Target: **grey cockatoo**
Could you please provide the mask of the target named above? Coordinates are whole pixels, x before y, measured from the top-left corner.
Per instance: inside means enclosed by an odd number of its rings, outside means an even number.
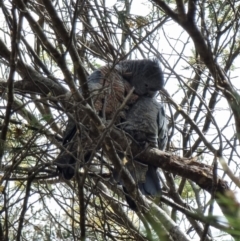
[[[120,119],[125,116],[125,114],[140,96],[154,96],[156,92],[162,88],[164,84],[164,80],[162,71],[157,61],[155,60],[143,59],[145,60],[128,60],[119,62],[117,65],[108,65],[95,70],[88,78],[89,89],[93,97],[94,106],[98,114],[107,120],[111,120],[116,111],[122,103],[133,86],[135,88],[134,92],[129,99],[124,109],[120,114]],[[76,132],[76,124],[70,118],[67,126],[63,140],[63,146],[69,151],[62,151],[55,162],[59,171],[65,179],[70,179],[74,176],[77,150],[77,144],[76,139],[73,138]],[[67,152],[71,152],[73,154],[71,155]]]
[[[164,150],[166,146],[168,138],[168,128],[167,126],[168,122],[165,114],[164,107],[157,99],[156,97],[149,97],[141,96],[137,101],[128,111],[126,117],[126,121],[123,125],[123,130],[127,132],[137,141],[141,144],[142,143],[150,145],[150,146],[159,148],[160,150]],[[138,184],[138,186],[143,195],[156,196],[160,196],[161,190],[161,186],[160,181],[159,172],[158,168],[149,164],[145,165],[135,160],[133,164],[136,168],[128,168],[131,174],[134,178]],[[126,199],[131,209],[136,210],[137,207],[134,201],[126,194]],[[126,189],[123,185],[123,188],[126,193],[128,193]],[[119,182],[123,184],[120,178]]]

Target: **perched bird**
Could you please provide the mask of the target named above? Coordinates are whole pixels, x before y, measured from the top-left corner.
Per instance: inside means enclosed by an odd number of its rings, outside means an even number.
[[[164,107],[155,97],[149,97],[141,96],[137,101],[128,111],[126,117],[126,121],[123,126],[123,130],[127,132],[137,141],[141,144],[148,145],[159,148],[160,150],[164,150],[166,146],[168,138],[168,128],[167,126],[168,122],[165,114]],[[134,159],[134,163],[133,163],[136,168],[136,170],[130,169],[130,173],[136,181],[138,185],[139,189],[143,195],[152,196],[160,196],[161,190],[161,186],[160,181],[159,172],[158,168],[149,164],[147,165],[141,163],[137,160]],[[134,201],[130,198],[126,189],[123,184],[123,188],[126,194],[126,200],[130,208],[137,211],[137,207]],[[120,184],[124,183],[120,180]]]
[[[164,82],[163,74],[157,60],[142,59],[144,60],[130,60],[122,61],[115,65],[106,65],[94,71],[88,78],[88,83],[90,92],[93,99],[94,107],[97,113],[106,120],[111,120],[116,111],[122,104],[132,87],[135,87],[134,92],[128,100],[124,109],[119,115],[119,122],[124,119],[126,114],[133,104],[138,100],[139,96],[146,96],[153,97],[159,89],[163,88]],[[71,179],[75,173],[75,163],[76,165],[78,143],[74,137],[77,129],[74,121],[69,118],[68,124],[63,139],[63,145],[67,150],[67,152],[62,150],[55,162],[58,170],[65,179]],[[89,155],[89,151],[84,157],[84,161],[86,162]]]

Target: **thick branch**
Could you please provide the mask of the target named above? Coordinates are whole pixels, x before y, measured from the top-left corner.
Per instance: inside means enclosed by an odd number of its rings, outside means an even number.
[[[133,141],[126,141],[126,138],[123,138],[123,133],[120,131],[115,129],[111,131],[111,136],[113,140],[118,140],[118,144],[122,146],[122,150],[129,150],[129,142],[132,151],[131,155],[135,159],[141,160],[144,163],[153,165],[161,168],[167,171],[185,178],[189,179],[197,184],[203,189],[207,191],[211,194],[213,189],[215,189],[215,198],[222,210],[224,214],[232,217],[236,216],[238,210],[240,206],[238,202],[235,198],[234,193],[230,189],[227,182],[218,177],[216,185],[214,185],[213,178],[212,167],[195,161],[194,158],[184,158],[167,153],[159,150],[155,148],[148,148],[144,151]],[[221,202],[221,195],[227,198],[231,197],[232,202],[235,203],[235,207],[230,207],[224,203]]]

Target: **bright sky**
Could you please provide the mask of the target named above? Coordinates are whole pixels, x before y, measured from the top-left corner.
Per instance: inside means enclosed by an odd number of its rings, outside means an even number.
[[[148,4],[146,4],[147,1],[133,0],[133,4],[131,9],[131,13],[137,15],[145,16],[149,13],[150,9]],[[217,104],[222,108],[222,111],[215,112],[214,115],[216,119],[221,120],[220,124],[224,125],[229,115],[228,105],[226,101],[224,100]],[[182,30],[179,26],[177,28],[175,24],[172,23],[165,26],[164,25],[164,29],[169,39],[174,39],[181,34]],[[173,53],[173,49],[167,42],[164,37],[159,40],[159,52],[166,55],[171,53],[175,54],[177,59],[178,52]],[[239,69],[234,69],[236,70],[231,71],[230,77],[233,84],[236,88],[240,89],[240,83],[239,79],[240,73]],[[175,79],[171,79],[168,84],[167,82],[166,88],[172,95],[176,91],[177,87],[177,82]],[[184,76],[189,76],[188,70],[183,69],[184,61],[183,61],[177,66],[176,71]],[[118,1],[111,0],[107,0],[108,7],[113,7],[113,5],[118,4],[118,5],[121,3],[115,3]],[[183,97],[182,93],[174,95],[175,101],[180,102]],[[232,130],[229,132],[229,139],[233,135],[234,125],[233,125],[228,128]],[[181,42],[178,42],[179,45],[175,47],[175,50],[181,50],[182,44]],[[174,65],[174,57],[171,57],[170,61],[170,65]],[[215,210],[216,215],[220,213],[219,209],[216,205]],[[187,39],[187,33],[182,34],[183,39]],[[191,53],[191,41],[189,44],[189,56]],[[216,133],[217,130],[213,129],[208,132]],[[240,194],[238,194],[239,199],[240,201]]]

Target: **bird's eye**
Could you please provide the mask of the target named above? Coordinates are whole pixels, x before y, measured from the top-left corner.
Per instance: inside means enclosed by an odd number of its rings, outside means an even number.
[[[149,84],[145,83],[145,87],[148,87],[148,85]]]

